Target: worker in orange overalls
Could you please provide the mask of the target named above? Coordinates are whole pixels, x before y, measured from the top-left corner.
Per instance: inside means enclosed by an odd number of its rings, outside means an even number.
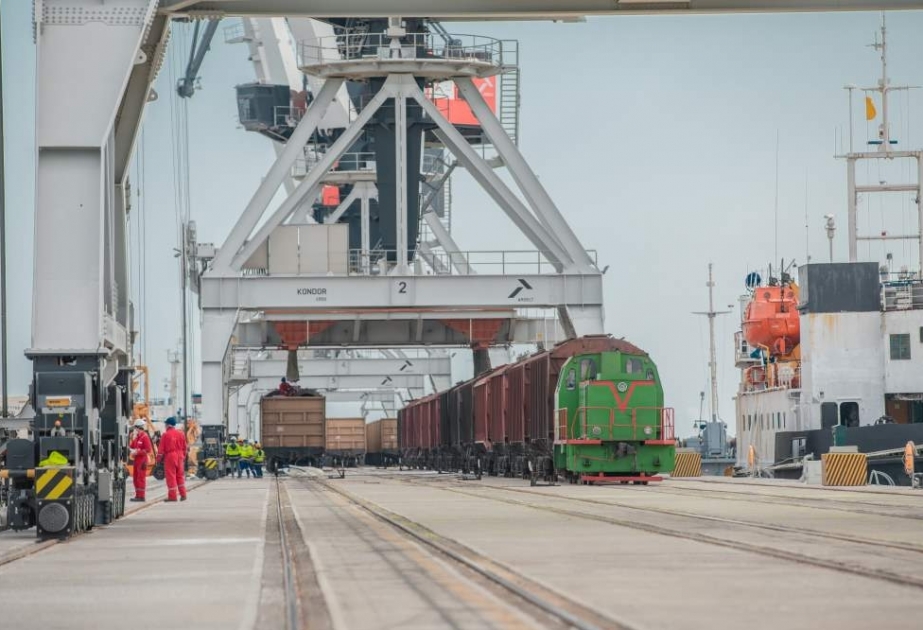
[[[145,502],[147,469],[149,457],[153,452],[153,446],[151,440],[146,431],[146,422],[139,418],[133,423],[134,431],[129,444],[133,467],[133,480],[135,495],[130,501],[135,502]]]
[[[183,501],[187,499],[185,484],[185,464],[187,456],[187,442],[184,434],[176,428],[177,421],[175,417],[170,417],[165,421],[166,429],[159,443],[158,462],[163,461],[168,493],[167,502],[177,502],[177,490],[179,493],[179,500]]]

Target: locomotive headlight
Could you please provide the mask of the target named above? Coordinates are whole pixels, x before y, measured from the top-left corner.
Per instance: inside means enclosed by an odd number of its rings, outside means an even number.
[[[645,426],[643,430],[646,436],[647,435],[651,435],[653,431],[651,427],[649,426]]]

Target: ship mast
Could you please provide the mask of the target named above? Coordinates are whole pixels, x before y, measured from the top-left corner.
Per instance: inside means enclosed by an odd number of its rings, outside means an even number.
[[[882,74],[875,87],[857,88],[860,92],[866,94],[879,93],[881,102],[881,122],[878,129],[878,138],[867,142],[876,150],[854,151],[852,143],[853,127],[852,113],[850,116],[850,151],[844,156],[847,162],[848,211],[848,230],[849,262],[858,262],[858,242],[863,241],[916,241],[918,248],[918,267],[923,272],[923,200],[923,152],[915,150],[896,149],[897,141],[891,138],[889,95],[895,91],[906,91],[919,87],[906,85],[892,86],[888,74],[888,59],[886,18],[882,12],[880,34],[869,47],[880,53]],[[917,207],[917,230],[908,230],[904,233],[892,234],[883,231],[878,234],[860,234],[858,230],[859,220],[859,194],[891,193],[914,193]],[[856,165],[859,160],[916,160],[916,168],[911,169],[916,175],[916,181],[891,183],[885,182],[857,184]],[[870,98],[866,96],[868,100],[865,108],[867,121],[875,119],[878,115]],[[850,112],[852,112],[852,92],[857,87],[847,86],[850,96]]]
[[[882,105],[882,121],[879,134],[882,143],[878,148],[886,152],[891,151],[889,119],[888,97],[889,93],[889,78],[887,72],[887,34],[885,13],[882,13],[881,20],[881,41],[879,42],[876,34],[875,43],[868,45],[875,50],[880,52],[882,69],[882,75],[879,81],[877,90],[872,90],[880,92]]]
[[[729,314],[731,310],[723,311],[716,311],[714,307],[713,291],[715,284],[713,280],[713,264],[709,262],[708,269],[708,280],[707,285],[709,293],[709,310],[706,312],[694,312],[694,314],[707,316],[709,321],[709,343],[710,357],[709,366],[710,370],[711,418],[712,422],[718,422],[718,396],[717,373],[716,351],[715,336],[715,318],[719,315]]]

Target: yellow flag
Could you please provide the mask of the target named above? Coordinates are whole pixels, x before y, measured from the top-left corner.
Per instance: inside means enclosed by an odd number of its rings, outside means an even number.
[[[866,117],[868,121],[873,120],[877,116],[877,112],[873,101],[871,97],[866,96]]]

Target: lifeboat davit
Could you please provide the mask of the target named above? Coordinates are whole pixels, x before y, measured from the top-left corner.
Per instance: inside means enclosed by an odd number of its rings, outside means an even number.
[[[799,314],[797,309],[799,292],[797,285],[787,285],[758,287],[754,289],[753,296],[746,308],[742,327],[743,335],[750,346],[768,348],[773,355],[784,356],[791,354],[800,341],[800,331]]]

